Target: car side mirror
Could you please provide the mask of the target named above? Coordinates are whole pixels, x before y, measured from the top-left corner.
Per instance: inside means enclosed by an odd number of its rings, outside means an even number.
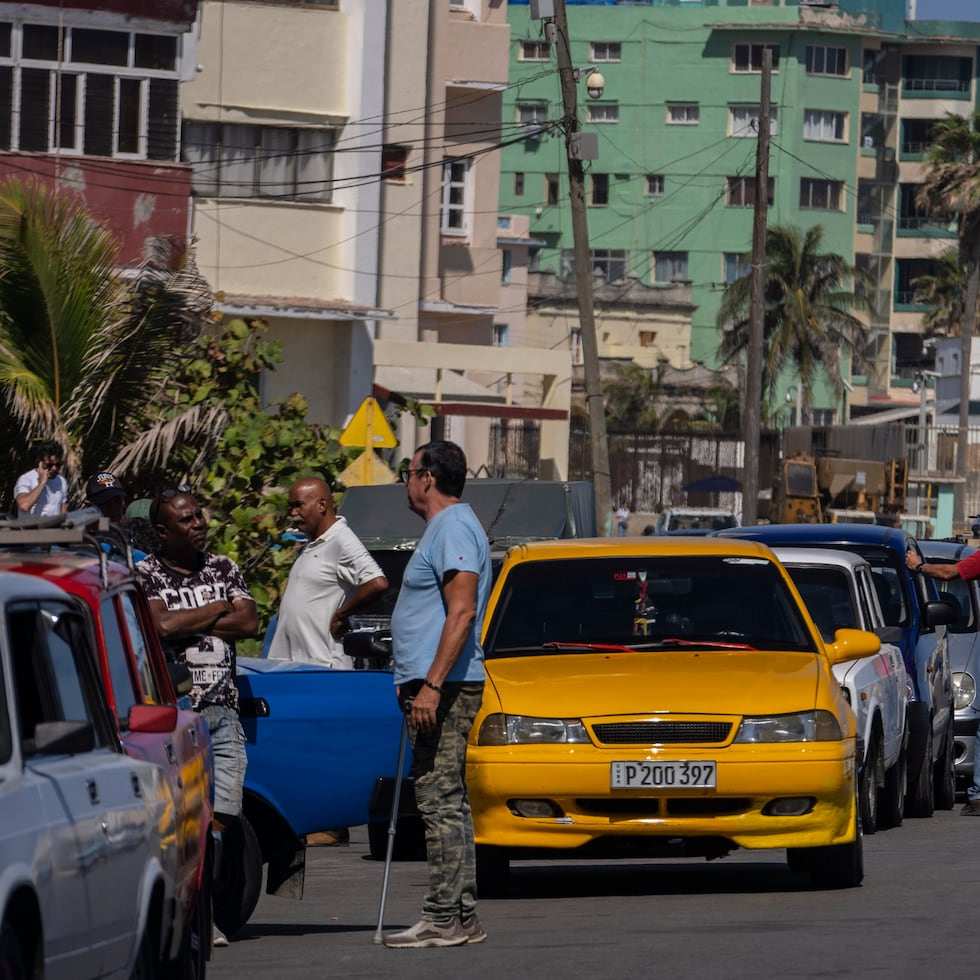
[[[881,647],[881,642],[877,635],[869,631],[846,628],[836,630],[834,642],[826,645],[829,658],[832,664],[836,664],[851,660],[861,659],[877,654]]]
[[[933,627],[944,625],[950,625],[956,621],[959,615],[959,609],[949,602],[942,600],[935,600],[926,603],[923,616],[926,626]]]

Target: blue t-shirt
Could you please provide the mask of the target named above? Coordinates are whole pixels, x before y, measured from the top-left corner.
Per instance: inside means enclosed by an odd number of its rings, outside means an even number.
[[[491,569],[489,545],[485,531],[468,504],[458,503],[445,508],[428,521],[423,535],[406,567],[391,623],[395,685],[424,678],[435,656],[446,619],[445,605],[441,587],[446,574],[451,571],[471,572],[478,575],[476,619],[458,659],[447,677],[449,681],[481,681],[485,679],[481,633],[491,587]]]

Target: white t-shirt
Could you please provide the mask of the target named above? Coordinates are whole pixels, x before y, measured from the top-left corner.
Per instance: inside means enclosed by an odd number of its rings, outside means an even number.
[[[269,652],[269,658],[312,662],[339,669],[350,669],[353,661],[344,653],[343,644],[331,636],[330,625],[336,611],[359,585],[382,576],[383,572],[342,517],[338,517],[335,523],[316,539],[308,543],[298,555],[290,571],[286,589],[280,605],[276,630]]]
[[[62,508],[67,496],[67,484],[65,478],[57,474],[54,478],[49,478],[36,502],[28,512],[23,512],[18,509],[19,514],[29,513],[35,516],[46,516],[62,514]],[[14,494],[15,498],[23,493],[30,493],[38,486],[40,479],[37,469],[32,469],[20,476],[15,486]]]

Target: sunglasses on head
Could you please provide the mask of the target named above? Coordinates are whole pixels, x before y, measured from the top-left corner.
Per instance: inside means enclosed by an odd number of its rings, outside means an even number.
[[[191,486],[187,484],[181,484],[176,486],[170,487],[160,492],[153,503],[150,514],[150,519],[152,524],[156,524],[160,507],[163,502],[171,499],[180,494],[190,494],[192,490]]]

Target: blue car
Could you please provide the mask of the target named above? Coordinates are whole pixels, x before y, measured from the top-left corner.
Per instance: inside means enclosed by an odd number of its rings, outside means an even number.
[[[227,932],[233,933],[248,920],[257,903],[262,881],[262,866],[267,864],[266,893],[293,898],[302,898],[305,872],[305,836],[316,831],[367,824],[379,777],[393,781],[397,768],[402,719],[395,696],[392,673],[386,670],[339,670],[298,662],[243,658],[237,662],[241,721],[246,735],[248,763],[244,787],[243,819],[225,833],[222,860],[225,876],[238,875],[234,887],[241,896],[236,921],[230,921],[226,910]]]
[[[900,647],[912,688],[907,714],[909,730],[906,807],[905,816],[930,817],[936,807],[950,810],[955,803],[953,685],[946,626],[956,621],[958,611],[941,597],[934,579],[911,573],[905,563],[906,550],[920,550],[916,540],[903,529],[861,524],[781,524],[737,528],[719,532],[722,536],[747,537],[773,546],[824,547],[847,550],[858,554],[870,564],[886,624],[894,630],[880,638]]]
[[[974,760],[975,738],[980,717],[980,698],[978,698],[977,683],[980,678],[980,581],[966,582],[957,577],[951,580],[936,581],[942,596],[955,604],[959,616],[948,627],[948,642],[954,692],[954,755],[956,776],[960,781],[971,782]],[[921,553],[927,562],[955,563],[975,552],[977,548],[956,542],[925,540],[919,542]]]

